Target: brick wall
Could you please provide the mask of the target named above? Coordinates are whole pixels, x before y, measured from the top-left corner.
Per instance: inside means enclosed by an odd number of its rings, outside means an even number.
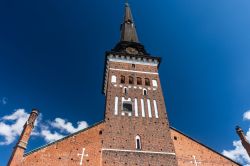
[[[176,155],[178,162],[178,166],[194,166],[194,155],[196,160],[198,163],[199,161],[201,166],[234,166],[239,165],[232,161],[208,148],[200,144],[186,136],[176,130],[172,129],[171,130],[171,136],[173,140],[175,148]]]
[[[94,166],[99,166],[101,161],[100,162],[101,156],[101,137],[100,132],[103,128],[103,123],[100,124],[89,129],[83,132],[83,130],[77,134],[71,135],[71,136],[60,141],[56,141],[56,142],[50,145],[32,153],[25,157],[24,156],[23,165],[24,166],[71,166],[80,165],[81,156],[78,156],[78,153],[82,153],[82,149],[85,148],[85,154],[89,155],[88,157],[84,157],[83,165]]]

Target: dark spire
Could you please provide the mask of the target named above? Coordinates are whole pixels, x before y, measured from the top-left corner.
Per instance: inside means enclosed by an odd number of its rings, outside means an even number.
[[[125,3],[125,10],[124,21],[121,26],[121,39],[119,40],[123,41],[139,43],[139,42],[135,26],[133,19],[132,14],[130,7],[128,3]]]
[[[120,32],[121,30],[121,35],[119,43],[111,50],[114,52],[118,53],[123,53],[136,55],[145,56],[149,55],[146,51],[143,45],[139,43],[138,37],[137,34],[136,29],[132,15],[132,13],[130,7],[128,3],[125,3],[125,9],[124,20],[122,24],[121,25]]]

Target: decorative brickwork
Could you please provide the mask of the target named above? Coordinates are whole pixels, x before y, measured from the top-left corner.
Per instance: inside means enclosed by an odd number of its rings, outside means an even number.
[[[137,163],[139,165],[146,165],[159,166],[157,165],[172,166],[177,165],[175,157],[175,153],[173,143],[170,136],[169,124],[167,119],[166,110],[159,77],[157,65],[153,64],[133,64],[133,60],[131,58],[131,63],[125,62],[118,62],[115,60],[107,61],[107,72],[106,99],[105,128],[103,134],[103,148],[108,149],[116,149],[116,151],[107,151],[103,152],[103,165],[133,165]],[[129,100],[132,104],[132,112],[126,113],[123,109],[123,100]],[[140,150],[136,152],[136,145],[135,138],[138,134],[141,139],[141,151],[147,151],[150,153],[140,153]],[[136,81],[131,82],[131,76],[135,81],[137,77],[142,78],[142,84],[138,85]],[[157,87],[153,87],[152,80],[157,80]],[[112,80],[112,76],[116,76],[118,78],[115,84]],[[125,76],[125,82],[119,80],[120,76]],[[116,97],[118,97],[117,107],[115,104]],[[125,152],[121,150],[130,150],[134,152]],[[163,152],[167,154],[154,154],[158,152]],[[127,87],[127,93],[124,92],[124,87]],[[147,90],[147,94],[144,94],[143,90]],[[154,108],[154,100],[157,105]],[[132,156],[133,160],[128,159]],[[118,158],[114,156],[120,156]],[[138,161],[142,161],[139,164]]]

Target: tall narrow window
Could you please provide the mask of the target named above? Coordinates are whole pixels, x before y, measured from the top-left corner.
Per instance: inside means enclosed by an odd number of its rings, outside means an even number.
[[[129,84],[134,84],[134,78],[131,76],[129,76]]]
[[[127,87],[125,87],[123,88],[123,92],[126,96],[128,94],[128,90]]]
[[[145,89],[143,89],[143,95],[146,96],[147,94],[147,90]]]
[[[120,83],[124,84],[125,82],[125,76],[121,75],[121,78]]]
[[[146,86],[150,86],[150,80],[147,78],[145,78],[145,84]]]
[[[142,79],[139,77],[137,77],[137,85],[142,85]]]
[[[136,144],[136,148],[137,150],[141,150],[142,149],[141,146],[141,140],[139,135],[138,134],[135,138]]]

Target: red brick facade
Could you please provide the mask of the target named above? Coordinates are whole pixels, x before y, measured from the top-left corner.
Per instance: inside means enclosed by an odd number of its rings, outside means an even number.
[[[88,154],[88,157],[83,157],[82,165],[92,166],[111,165],[143,166],[148,166],[149,164],[153,166],[157,166],[166,165],[166,163],[161,163],[158,161],[164,161],[164,155],[154,154],[150,155],[150,157],[146,154],[142,153],[116,152],[108,152],[102,151],[102,144],[103,132],[99,132],[104,130],[105,122],[101,122],[96,125],[92,127],[82,131],[78,132],[67,137],[30,152],[23,157],[20,164],[12,164],[18,166],[57,166],[66,165],[71,166],[80,165],[81,160],[81,156],[77,155],[82,153],[82,148],[85,148],[85,154]],[[194,166],[194,155],[197,162],[198,163],[203,166],[233,166],[240,165],[227,158],[205,146],[201,144],[189,137],[174,129],[170,129],[172,139],[174,143],[175,150],[176,156],[178,162],[178,166]],[[105,156],[105,160],[104,162],[101,156]],[[171,163],[168,165],[174,165],[174,163]],[[150,159],[150,163],[146,162]],[[171,162],[171,160],[166,161]]]
[[[81,155],[83,151],[83,148],[85,148],[84,154],[88,155],[87,157],[83,157],[82,161],[82,165],[95,166],[99,166],[101,162],[101,132],[99,132],[103,130],[104,123],[100,123],[86,130],[78,132],[67,137],[63,139],[50,144],[40,148],[40,149],[35,150],[29,154],[24,157],[22,162],[22,166],[67,166],[73,166],[80,165],[81,161]]]
[[[106,95],[107,99],[106,104],[105,122],[106,121],[103,137],[104,141],[103,148],[108,150],[103,152],[103,164],[109,166],[114,165],[156,165],[173,166],[177,164],[175,159],[173,142],[172,142],[169,129],[169,124],[166,118],[166,110],[159,79],[157,65],[150,64],[133,64],[132,61],[116,62],[117,58],[108,55],[109,59],[107,67],[107,80]],[[122,98],[127,99],[131,99],[132,108],[130,116],[129,112],[123,111]],[[138,134],[141,139],[141,149],[137,151],[136,147],[135,138]],[[115,97],[118,97],[118,112],[115,116]],[[156,115],[153,100],[156,101],[158,113],[158,118]],[[138,116],[135,115],[135,105],[138,105]],[[142,85],[137,84],[137,78],[142,79]],[[125,76],[125,83],[121,83],[121,76]],[[152,85],[152,80],[157,81],[157,87]],[[117,77],[116,82],[111,82],[113,76]],[[145,79],[149,79],[149,85],[145,85]],[[143,89],[147,89],[147,95],[143,95]],[[144,105],[145,118],[142,114],[143,110],[142,105]],[[133,83],[129,83],[129,77],[133,79]],[[127,88],[127,93],[124,92],[124,88]],[[123,61],[121,58],[119,61]],[[120,156],[118,158],[114,156]]]
[[[175,148],[175,150],[178,162],[178,166],[194,166],[196,161],[198,165],[199,166],[235,166],[240,165],[220,154],[214,151],[210,148],[205,146],[189,137],[183,134],[175,129],[171,129],[171,136],[173,140]]]

